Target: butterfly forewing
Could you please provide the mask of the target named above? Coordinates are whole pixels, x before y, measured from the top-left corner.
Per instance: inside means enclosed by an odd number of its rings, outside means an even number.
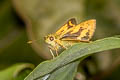
[[[71,18],[71,19],[67,21],[67,23],[62,26],[55,34],[60,37],[61,36],[65,34],[66,32],[67,31],[73,27],[75,27],[77,23],[76,22],[75,18]]]
[[[96,24],[96,20],[95,19],[91,19],[91,20],[86,21],[79,24],[74,27],[72,27],[72,28],[67,30],[61,37],[60,39],[63,40],[72,40],[85,41],[89,41],[93,35],[95,30]]]

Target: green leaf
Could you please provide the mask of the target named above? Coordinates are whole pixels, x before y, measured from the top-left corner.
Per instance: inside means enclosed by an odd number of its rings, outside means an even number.
[[[31,64],[23,63],[25,64],[21,63],[23,64],[16,64],[4,70],[1,70],[0,73],[0,79],[3,80],[23,80],[26,76],[27,75],[31,72],[30,71],[35,67]]]
[[[120,48],[120,38],[114,37],[108,37],[110,38],[106,38],[98,40],[93,42],[87,43],[79,43],[62,52],[61,55],[60,55],[54,59],[47,61],[44,62],[37,66],[36,70],[35,68],[34,71],[32,73],[27,76],[25,80],[30,80],[39,79],[48,74],[51,74],[51,76],[53,72],[62,67],[78,59],[81,59],[78,61],[81,61],[86,57],[94,53],[107,50],[118,48]]]
[[[48,80],[73,80],[74,77],[77,70],[77,67],[79,63],[79,61],[75,61],[77,62],[73,62],[69,64],[64,66],[61,68],[60,68],[52,73],[49,78]]]

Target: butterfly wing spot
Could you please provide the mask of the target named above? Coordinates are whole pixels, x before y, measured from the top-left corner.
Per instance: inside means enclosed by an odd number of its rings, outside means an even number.
[[[61,40],[66,40],[68,38],[73,39],[77,39],[77,38],[81,33],[84,29],[81,27],[80,26],[79,30],[76,31],[78,32],[74,32],[74,34],[72,30],[68,32],[64,35],[62,36]]]
[[[78,31],[74,33],[71,32],[71,34],[75,35],[76,36],[80,35],[81,33],[84,29],[81,27],[80,27]]]
[[[71,20],[70,18],[71,24],[77,25],[77,23],[75,19],[76,18],[72,18]]]
[[[67,28],[68,26],[68,29],[72,28],[74,25],[71,24],[71,21],[69,22]]]
[[[87,33],[86,31],[86,35],[82,37],[81,38],[82,41],[87,40],[89,40],[91,38],[89,37],[90,33],[89,34],[90,30],[89,29]]]
[[[87,35],[83,37],[82,36],[81,41],[84,41],[89,40],[89,36]]]
[[[75,18],[73,18],[69,20],[67,24],[69,25],[67,26],[68,28],[69,29],[76,25],[77,24]]]

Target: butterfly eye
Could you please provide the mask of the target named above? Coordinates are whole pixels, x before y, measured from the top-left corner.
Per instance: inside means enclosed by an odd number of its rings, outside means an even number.
[[[55,39],[51,36],[49,39],[52,41]]]

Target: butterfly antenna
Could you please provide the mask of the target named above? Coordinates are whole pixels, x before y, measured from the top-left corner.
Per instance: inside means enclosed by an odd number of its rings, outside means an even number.
[[[31,44],[34,42],[39,41],[37,40],[31,40],[26,43]]]
[[[26,43],[30,44],[34,42],[33,41],[31,40]]]

